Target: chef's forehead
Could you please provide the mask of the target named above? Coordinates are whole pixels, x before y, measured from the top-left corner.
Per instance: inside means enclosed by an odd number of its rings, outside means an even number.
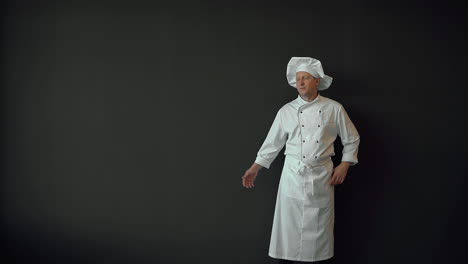
[[[302,71],[297,71],[296,73],[296,77],[301,76],[312,76],[313,78],[313,75],[308,72]]]

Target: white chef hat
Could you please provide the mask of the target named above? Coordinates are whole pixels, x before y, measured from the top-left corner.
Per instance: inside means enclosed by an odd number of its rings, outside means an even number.
[[[316,59],[309,57],[292,57],[287,66],[287,79],[289,84],[295,88],[296,88],[296,72],[301,71],[307,72],[317,78],[321,78],[320,82],[317,88],[319,90],[323,90],[327,89],[331,85],[333,78],[327,75],[325,75],[320,61]]]

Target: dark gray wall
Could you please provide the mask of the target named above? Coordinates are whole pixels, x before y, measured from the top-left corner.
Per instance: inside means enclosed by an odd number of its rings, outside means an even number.
[[[171,5],[137,1],[79,4],[49,1],[12,1],[3,8],[2,80],[3,102],[3,171],[1,175],[3,250],[13,263],[168,263],[273,263],[267,255],[278,183],[284,157],[282,151],[269,170],[262,170],[254,189],[243,189],[240,178],[254,160],[279,107],[297,97],[297,91],[287,85],[285,75],[286,65],[291,56],[310,56],[322,60],[326,73],[334,78],[333,86],[322,94],[342,103],[361,134],[360,163],[351,169],[346,182],[336,188],[335,263],[453,263],[462,256],[466,237],[465,188],[467,181],[465,82],[467,36],[464,27],[466,10],[449,3],[426,4],[349,5],[291,2],[290,6],[273,2],[241,4],[175,2]],[[341,148],[337,143],[335,162],[339,161]]]

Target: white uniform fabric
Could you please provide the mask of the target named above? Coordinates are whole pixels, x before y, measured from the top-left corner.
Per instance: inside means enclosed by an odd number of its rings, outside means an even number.
[[[256,163],[268,168],[281,150],[286,144],[285,155],[286,155],[279,185],[273,222],[269,252],[269,257],[299,261],[317,261],[331,258],[334,254],[334,238],[333,234],[334,220],[334,186],[329,185],[328,181],[335,167],[330,157],[335,155],[333,144],[337,136],[340,136],[343,146],[342,161],[346,161],[354,165],[358,162],[357,156],[360,139],[358,132],[341,104],[319,94],[313,101],[309,102],[300,97],[284,105],[279,110],[264,142],[257,154]]]

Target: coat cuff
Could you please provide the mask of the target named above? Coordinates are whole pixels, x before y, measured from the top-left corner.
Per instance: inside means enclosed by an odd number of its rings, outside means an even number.
[[[269,169],[269,168],[271,164],[271,162],[263,158],[258,156],[255,161],[255,163],[256,163],[268,169]]]
[[[343,153],[342,160],[340,161],[344,162],[348,162],[352,164],[350,165],[353,166],[357,164],[358,162],[357,158],[354,155],[349,153],[345,153],[344,155]]]

